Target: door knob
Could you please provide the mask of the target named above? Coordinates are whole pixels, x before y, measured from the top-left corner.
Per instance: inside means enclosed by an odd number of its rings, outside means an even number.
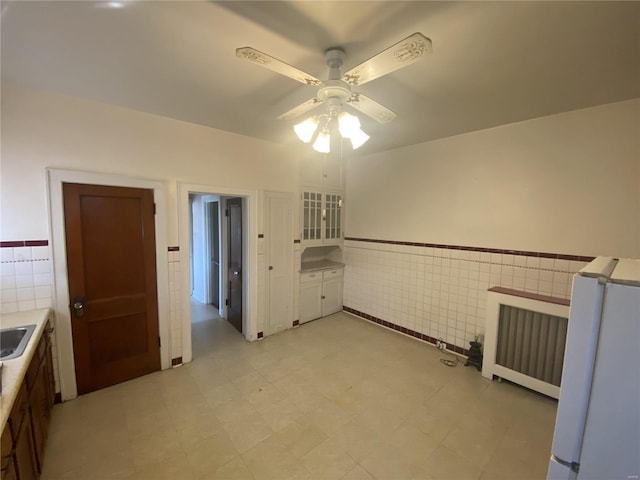
[[[237,276],[239,273],[238,271],[234,271],[233,274]]]
[[[73,298],[73,307],[75,314],[76,317],[81,317],[85,314],[84,307],[84,297],[80,296],[77,296]]]

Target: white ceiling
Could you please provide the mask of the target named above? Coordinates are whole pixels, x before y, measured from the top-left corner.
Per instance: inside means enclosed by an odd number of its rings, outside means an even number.
[[[254,137],[281,142],[298,142],[290,127],[294,122],[276,121],[276,117],[314,95],[314,89],[235,57],[235,48],[249,45],[324,80],[328,74],[322,53],[330,46],[343,46],[347,55],[343,72],[414,32],[421,32],[433,41],[433,54],[413,65],[359,87],[362,92],[398,113],[398,118],[385,126],[361,116],[363,127],[373,138],[359,150],[369,153],[583,107],[640,97],[640,2],[345,2],[327,1],[233,2],[129,1],[124,8],[107,8],[107,2],[2,1],[1,50],[2,81],[99,101]]]

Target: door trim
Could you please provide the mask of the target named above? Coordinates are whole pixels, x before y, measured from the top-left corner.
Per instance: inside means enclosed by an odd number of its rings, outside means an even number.
[[[245,201],[243,232],[245,251],[243,258],[243,270],[249,274],[243,277],[243,336],[250,341],[257,340],[258,270],[258,249],[257,245],[258,223],[258,191],[225,187],[177,182],[179,235],[180,241],[180,261],[182,265],[189,265],[190,252],[189,237],[190,232],[189,211],[189,193],[218,195],[222,197],[243,197]],[[189,284],[190,268],[180,268],[181,287],[182,354],[183,362],[188,364],[192,359],[191,326],[191,318]]]
[[[50,237],[52,241],[54,300],[56,335],[56,350],[62,401],[70,400],[78,396],[76,378],[70,314],[68,306],[70,304],[67,273],[66,249],[62,186],[63,182],[152,189],[156,206],[155,228],[158,307],[158,318],[161,343],[160,351],[161,361],[161,369],[171,368],[170,351],[169,282],[167,245],[167,213],[164,182],[117,175],[61,169],[46,168],[49,207]]]

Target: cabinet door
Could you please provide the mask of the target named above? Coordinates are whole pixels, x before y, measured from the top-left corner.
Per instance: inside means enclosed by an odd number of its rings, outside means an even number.
[[[323,281],[322,302],[322,317],[327,316],[342,310],[342,300],[343,294],[342,290],[343,282],[341,277]]]
[[[325,194],[325,216],[324,235],[325,243],[338,243],[342,237],[342,195],[338,193],[329,193],[331,192]]]
[[[45,411],[48,422],[50,419],[52,410],[55,400],[55,383],[53,367],[52,348],[50,340],[47,345],[47,349],[45,359],[44,358],[45,370],[46,396],[46,407]]]
[[[38,367],[38,372],[34,383],[29,395],[29,401],[31,416],[33,435],[33,441],[38,468],[40,472],[42,471],[45,443],[48,435],[49,413],[47,397],[48,383],[48,374],[46,370],[46,362],[42,361]]]
[[[302,283],[300,290],[300,323],[302,323],[322,317],[322,281],[318,281],[316,282]]]
[[[322,243],[322,221],[323,193],[314,191],[305,191],[302,195],[302,211],[303,215],[302,224],[302,234],[301,241],[309,243]]]
[[[342,175],[343,175],[341,154],[337,153],[335,154],[331,153],[325,157],[323,178],[324,182],[323,185],[324,189],[335,190],[341,190],[343,186]]]
[[[2,457],[1,461],[0,478],[7,480],[14,480],[17,478],[15,470],[13,445],[13,441],[9,426],[7,425],[2,432],[1,443],[1,447],[0,449]]]
[[[24,415],[21,425],[17,433],[15,441],[15,464],[19,480],[34,480],[38,478],[36,462],[32,437],[32,429],[30,412],[26,411]]]
[[[324,171],[324,155],[321,155],[313,150],[306,155],[300,158],[300,184],[301,186],[319,190],[323,189]]]

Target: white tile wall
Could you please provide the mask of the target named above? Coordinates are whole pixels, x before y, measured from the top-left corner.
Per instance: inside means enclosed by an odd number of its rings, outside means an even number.
[[[570,298],[572,275],[587,264],[582,262],[505,254],[386,244],[346,240],[345,247],[344,305],[356,310],[433,337],[443,339],[448,343],[467,349],[475,336],[484,334],[487,288],[498,286],[562,298]]]
[[[50,246],[37,246],[33,247],[0,247],[0,314],[4,314],[33,309],[53,307],[53,289],[51,253]],[[52,337],[52,346],[56,392],[60,391],[56,349],[56,333],[55,328]]]

